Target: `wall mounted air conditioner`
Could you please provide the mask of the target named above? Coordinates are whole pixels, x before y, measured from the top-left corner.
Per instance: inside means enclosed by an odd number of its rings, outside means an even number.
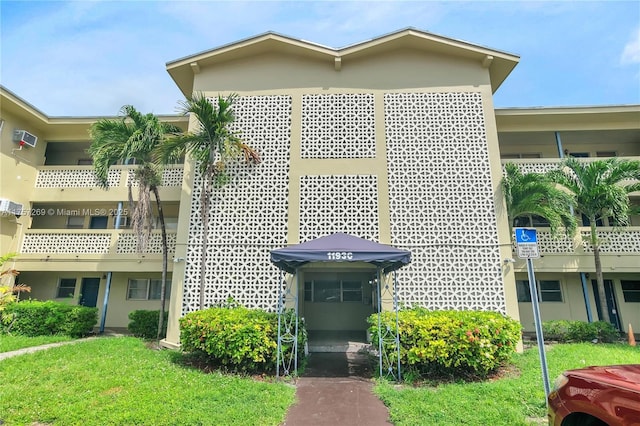
[[[13,140],[21,146],[26,145],[30,147],[35,147],[37,142],[37,137],[30,133],[25,130],[14,129],[14,135]]]
[[[14,215],[19,218],[22,214],[24,206],[22,204],[18,203],[5,199],[0,199],[0,216],[7,216]]]

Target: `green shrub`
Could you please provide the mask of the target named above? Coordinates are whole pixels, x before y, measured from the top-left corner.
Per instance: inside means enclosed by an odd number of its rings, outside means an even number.
[[[152,311],[150,310],[137,310],[129,313],[128,317],[130,321],[127,327],[130,332],[135,336],[147,339],[154,339],[157,337],[159,316],[160,312],[159,310]],[[160,338],[164,338],[166,335],[168,316],[168,312],[165,312],[163,324],[163,331]]]
[[[545,340],[553,340],[563,342],[567,340],[567,334],[569,329],[570,321],[566,320],[550,320],[542,323],[542,327],[543,335]]]
[[[400,348],[400,360],[406,375],[417,377],[426,374],[444,374],[456,377],[478,376],[483,377],[494,371],[512,356],[521,336],[521,326],[517,321],[494,312],[476,311],[428,311],[421,308],[400,311],[398,317]],[[381,319],[383,329],[395,333],[396,328],[395,312],[383,312]],[[375,313],[368,320],[373,341],[378,342],[378,317]],[[398,362],[393,342],[388,342],[386,350],[394,358],[393,363]]]
[[[277,360],[277,343],[278,315],[260,310],[249,309],[241,306],[235,307],[213,307],[205,310],[193,312],[186,315],[179,320],[180,324],[182,349],[187,352],[199,352],[204,354],[211,362],[230,370],[244,372],[275,371]],[[298,355],[301,360],[304,355],[304,346],[306,339],[306,333],[300,321],[298,337]],[[291,355],[292,346],[288,345],[284,350]],[[294,315],[288,311],[287,316]]]
[[[66,313],[66,317],[59,327],[58,333],[74,337],[80,337],[91,333],[98,320],[98,309],[84,306],[71,306],[69,311]]]
[[[602,321],[598,321],[590,323],[582,321],[552,320],[543,322],[542,327],[545,340],[556,340],[560,342],[588,342],[596,340],[600,342],[610,342],[614,341],[619,337],[619,333],[612,324]]]
[[[97,308],[71,305],[59,302],[49,301],[26,300],[9,304],[3,312],[1,326],[3,331],[28,336],[63,334],[75,337],[79,337],[90,333],[97,322]]]

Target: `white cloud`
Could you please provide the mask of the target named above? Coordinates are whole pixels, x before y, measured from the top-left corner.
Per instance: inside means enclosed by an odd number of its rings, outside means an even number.
[[[622,65],[632,64],[636,64],[640,63],[640,26],[634,32],[631,37],[631,38],[626,44],[623,50],[620,61]]]

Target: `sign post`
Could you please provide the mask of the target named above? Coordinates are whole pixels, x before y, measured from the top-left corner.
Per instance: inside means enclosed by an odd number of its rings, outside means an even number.
[[[543,382],[545,391],[545,396],[549,396],[550,388],[543,333],[539,307],[537,285],[533,268],[532,258],[540,258],[537,242],[537,232],[535,228],[515,228],[515,233],[518,257],[522,259],[526,259],[530,292],[536,332],[537,343],[541,365]]]

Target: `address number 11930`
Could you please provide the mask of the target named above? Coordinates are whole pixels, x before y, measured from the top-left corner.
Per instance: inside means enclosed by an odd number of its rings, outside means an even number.
[[[351,252],[327,252],[327,256],[329,260],[352,260],[353,258],[353,253]]]

